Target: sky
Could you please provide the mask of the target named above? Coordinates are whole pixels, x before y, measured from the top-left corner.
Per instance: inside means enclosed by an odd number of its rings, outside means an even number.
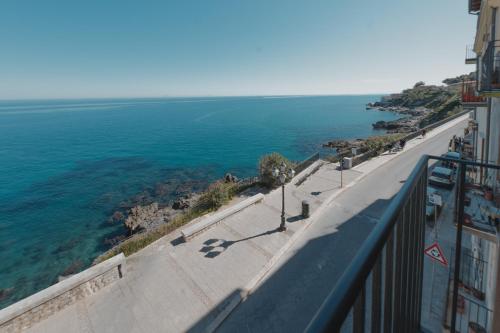
[[[466,0],[227,0],[130,1],[126,0],[43,0],[0,0],[0,99],[80,98],[205,96],[264,95],[357,94],[397,92],[421,80],[429,84],[438,84],[445,78],[473,71],[475,66],[464,64],[466,44],[473,44],[476,16],[468,14]]]

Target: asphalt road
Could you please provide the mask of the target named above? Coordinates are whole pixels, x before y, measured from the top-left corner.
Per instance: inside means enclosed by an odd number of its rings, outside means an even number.
[[[311,225],[282,258],[257,288],[221,325],[218,332],[302,332],[324,300],[384,211],[391,199],[399,190],[420,157],[424,154],[439,155],[447,151],[448,141],[454,135],[464,134],[465,121],[444,131],[426,142],[402,154],[373,171],[353,186],[338,196],[321,217]]]

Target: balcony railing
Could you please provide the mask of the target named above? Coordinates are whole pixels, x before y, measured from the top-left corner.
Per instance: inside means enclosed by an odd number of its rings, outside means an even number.
[[[478,91],[481,93],[500,93],[500,40],[496,40],[488,43],[487,48],[481,59],[480,72],[480,79],[478,87]]]
[[[471,45],[467,45],[466,48],[465,64],[476,64],[477,60],[477,56],[473,49],[473,46]]]
[[[469,0],[469,13],[472,14],[478,14],[480,10],[481,4],[481,0]]]
[[[421,324],[423,297],[433,297],[426,294],[424,284],[436,282],[424,277],[424,244],[430,240],[426,238],[426,222],[426,210],[429,163],[433,167],[439,165],[457,169],[455,192],[450,190],[446,203],[451,211],[444,215],[449,219],[449,230],[457,237],[452,245],[455,253],[449,268],[451,279],[448,283],[449,293],[445,291],[446,287],[440,284],[435,288],[441,290],[443,298],[449,299],[447,310],[443,312],[442,325],[450,327],[450,332],[463,332],[463,326],[480,327],[488,326],[494,314],[478,301],[473,300],[474,293],[463,293],[464,285],[473,284],[477,294],[484,293],[484,280],[486,262],[471,255],[471,251],[462,251],[462,236],[467,215],[465,207],[473,201],[467,185],[474,181],[470,174],[470,169],[487,168],[492,175],[500,172],[500,166],[433,156],[423,156],[387,209],[350,264],[307,327],[307,332],[337,332],[351,330],[355,332],[418,332],[422,330]],[[468,307],[468,316],[463,315],[464,307]],[[495,223],[495,233],[498,229],[498,219]],[[464,305],[464,296],[468,302]]]
[[[471,105],[473,106],[482,105],[486,105],[487,100],[484,96],[480,96],[476,94],[476,81],[463,81],[462,83],[461,94],[461,103],[465,106]]]

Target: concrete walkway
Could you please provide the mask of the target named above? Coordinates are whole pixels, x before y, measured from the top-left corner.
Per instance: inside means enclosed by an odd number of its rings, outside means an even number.
[[[262,203],[250,207],[230,217],[186,243],[178,242],[179,232],[168,235],[128,258],[124,278],[95,295],[78,302],[31,328],[29,332],[160,332],[205,331],[216,326],[262,279],[305,229],[319,217],[331,201],[341,193],[371,172],[402,153],[385,155],[362,164],[351,170],[344,170],[344,189],[340,189],[340,174],[335,165],[322,162],[322,167],[298,187],[293,182],[286,186],[287,231],[282,233],[275,231],[280,222],[281,190],[276,190],[266,195]],[[405,151],[424,143],[434,136],[464,121],[466,115],[431,131],[425,139],[418,138],[407,143]],[[303,220],[300,215],[301,202],[304,198],[310,201],[313,217]]]

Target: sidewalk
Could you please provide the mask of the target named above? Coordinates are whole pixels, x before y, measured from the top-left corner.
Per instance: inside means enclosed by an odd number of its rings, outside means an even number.
[[[300,174],[286,188],[287,232],[275,232],[280,223],[281,203],[281,188],[266,195],[263,202],[252,206],[226,219],[186,243],[179,243],[180,230],[159,240],[137,253],[127,258],[127,264],[123,279],[94,295],[68,307],[31,328],[29,332],[160,332],[203,331],[208,327],[213,328],[261,279],[304,229],[320,215],[325,206],[344,190],[340,188],[340,173],[333,164],[318,161]],[[397,154],[387,154],[364,163],[350,170],[343,170],[344,188],[349,187],[368,173],[393,158]],[[430,132],[425,139],[418,138],[408,142],[405,151],[424,142],[429,138],[463,120],[461,117]],[[305,199],[310,200],[312,217],[304,220],[300,216],[301,202]],[[295,187],[295,180],[321,162],[321,168],[300,185]]]

